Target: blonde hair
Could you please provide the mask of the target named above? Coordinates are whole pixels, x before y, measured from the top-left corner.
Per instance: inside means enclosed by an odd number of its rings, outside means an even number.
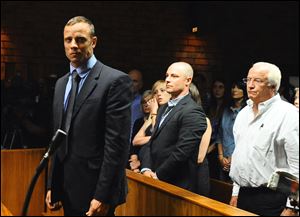
[[[166,80],[158,80],[153,84],[152,89],[152,93],[154,96],[155,92],[155,91],[159,85],[167,83],[164,81]]]

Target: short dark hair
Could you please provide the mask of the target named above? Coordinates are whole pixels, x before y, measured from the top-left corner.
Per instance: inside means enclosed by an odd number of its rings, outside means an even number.
[[[93,23],[87,18],[83,16],[77,16],[72,18],[67,22],[66,26],[71,26],[77,23],[85,23],[89,24],[90,28],[90,32],[91,36],[95,36],[95,28]]]

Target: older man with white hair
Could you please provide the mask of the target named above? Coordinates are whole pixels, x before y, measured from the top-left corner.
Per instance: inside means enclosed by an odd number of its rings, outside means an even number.
[[[288,215],[294,215],[298,213],[290,205],[288,195],[281,192],[272,190],[266,187],[270,178],[275,171],[279,170],[287,172],[293,175],[299,179],[299,113],[293,105],[282,100],[277,92],[280,85],[281,73],[278,67],[273,64],[264,62],[257,62],[249,70],[247,78],[243,79],[247,86],[247,91],[249,99],[247,102],[248,106],[244,107],[237,116],[233,129],[236,147],[232,156],[232,162],[230,170],[230,176],[234,182],[232,197],[230,204],[251,212],[261,215],[269,216]]]

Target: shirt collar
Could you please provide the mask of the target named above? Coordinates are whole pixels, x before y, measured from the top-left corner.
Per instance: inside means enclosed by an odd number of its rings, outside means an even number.
[[[259,112],[260,113],[264,112],[267,108],[269,108],[272,103],[276,101],[281,100],[280,95],[277,93],[276,95],[269,99],[265,101],[258,104],[258,108]],[[253,104],[254,104],[252,100],[250,99],[248,100],[247,101],[247,105],[251,108],[253,108]]]
[[[93,55],[92,55],[85,64],[76,68],[70,64],[70,74],[72,74],[74,70],[76,70],[80,77],[83,78],[89,70],[91,70],[96,63],[97,61],[96,57]]]
[[[169,108],[171,106],[176,106],[179,102],[179,101],[185,97],[185,96],[189,94],[188,92],[186,95],[178,97],[174,99],[172,99],[168,101],[168,104]]]

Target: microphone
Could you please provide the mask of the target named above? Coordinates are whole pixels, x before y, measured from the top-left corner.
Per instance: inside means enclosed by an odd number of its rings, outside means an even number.
[[[61,143],[63,139],[67,136],[67,133],[60,129],[58,129],[52,138],[50,143],[49,146],[48,151],[45,153],[44,158],[48,158],[54,153]]]
[[[61,143],[66,136],[68,134],[60,129],[58,129],[52,138],[50,142],[48,150],[44,155],[40,163],[36,169],[36,172],[32,179],[26,195],[26,197],[23,206],[22,212],[22,216],[26,216],[27,215],[28,205],[29,205],[32,193],[37,180],[42,171],[45,167],[47,164],[49,160],[49,157],[54,153]]]

